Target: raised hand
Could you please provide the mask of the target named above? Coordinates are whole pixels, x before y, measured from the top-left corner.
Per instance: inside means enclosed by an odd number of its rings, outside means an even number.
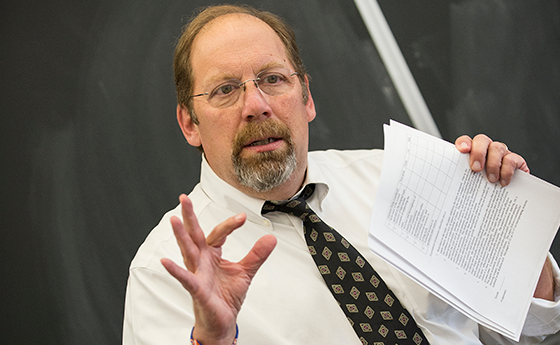
[[[172,227],[188,271],[168,259],[161,259],[162,263],[169,273],[178,280],[191,295],[193,300],[195,319],[194,337],[204,344],[222,344],[231,345],[235,337],[237,316],[241,308],[250,284],[257,271],[273,250],[277,241],[273,235],[265,235],[258,240],[248,254],[240,262],[234,263],[221,258],[222,246],[225,242],[228,235],[245,223],[246,215],[242,213],[232,217],[215,227],[211,233],[206,238],[193,211],[192,201],[184,194],[179,197],[182,208],[182,221],[177,217],[172,217],[171,221]]]

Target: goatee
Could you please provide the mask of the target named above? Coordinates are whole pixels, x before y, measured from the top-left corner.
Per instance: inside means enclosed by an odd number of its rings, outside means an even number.
[[[251,122],[247,125],[235,136],[231,155],[233,164],[234,170],[241,184],[250,188],[258,192],[266,192],[285,183],[289,178],[297,165],[294,146],[290,132],[286,125],[269,119],[262,122]],[[285,140],[286,147],[278,150],[262,152],[246,157],[242,156],[242,151],[245,145],[252,142],[265,138],[275,138],[272,140]]]

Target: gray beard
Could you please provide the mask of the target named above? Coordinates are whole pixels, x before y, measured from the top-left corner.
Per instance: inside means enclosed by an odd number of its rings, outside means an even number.
[[[266,192],[285,183],[289,178],[297,166],[297,161],[293,145],[288,145],[288,152],[264,152],[260,153],[255,157],[249,161],[238,156],[232,155],[234,170],[241,184],[250,188],[258,192]]]

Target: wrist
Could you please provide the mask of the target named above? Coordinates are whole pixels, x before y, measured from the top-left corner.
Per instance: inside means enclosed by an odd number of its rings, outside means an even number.
[[[535,298],[539,298],[554,301],[555,291],[555,281],[551,261],[547,258],[544,265],[535,290],[534,295]]]
[[[195,327],[192,328],[190,339],[191,345],[202,345],[204,344],[200,341],[194,338],[194,333]],[[231,343],[232,345],[236,345],[237,343],[238,336],[239,332],[238,326],[236,323],[235,332],[235,337],[233,341]],[[227,344],[229,345],[229,341]]]

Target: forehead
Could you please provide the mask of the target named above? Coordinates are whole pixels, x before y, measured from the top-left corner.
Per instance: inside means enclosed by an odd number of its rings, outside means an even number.
[[[274,30],[264,22],[257,18],[246,14],[228,14],[219,17],[206,24],[194,40],[191,56],[191,62],[195,80],[209,75],[221,73],[240,73],[249,70],[255,73],[263,66],[273,63],[291,67],[283,43]]]

